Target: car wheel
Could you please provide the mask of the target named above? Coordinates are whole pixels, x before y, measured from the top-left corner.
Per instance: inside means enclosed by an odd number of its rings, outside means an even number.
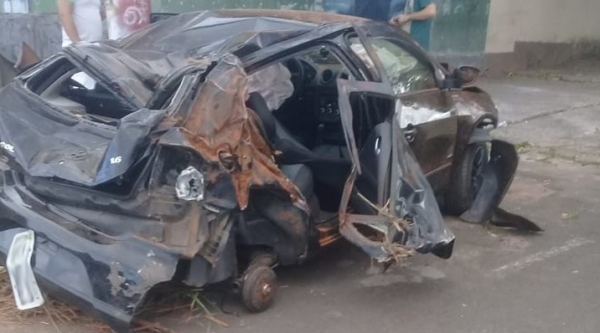
[[[479,191],[482,183],[482,172],[489,159],[487,145],[480,143],[475,143],[467,146],[462,157],[458,162],[454,164],[450,182],[450,186],[446,194],[445,206],[447,212],[454,215],[459,215],[463,213],[471,207],[475,198]]]
[[[247,309],[252,312],[262,312],[269,308],[273,302],[277,291],[277,287],[276,276],[274,272],[270,267],[264,266],[251,266],[246,273],[242,285],[242,299]]]

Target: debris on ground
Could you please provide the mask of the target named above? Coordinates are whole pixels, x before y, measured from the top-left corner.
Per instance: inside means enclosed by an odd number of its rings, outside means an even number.
[[[221,311],[214,304],[203,295],[202,290],[191,290],[187,288],[178,288],[174,290],[170,287],[168,293],[159,291],[142,308],[131,332],[148,333],[174,333],[174,331],[156,321],[156,317],[162,317],[173,315],[180,318],[181,322],[188,324],[200,320],[201,325],[211,322],[221,327],[230,327],[227,323],[217,318],[214,314]],[[54,327],[57,333],[62,333],[61,326],[66,325],[76,325],[86,329],[90,332],[113,332],[109,326],[83,313],[75,307],[45,295],[46,302],[43,306],[32,310],[22,311],[17,309],[12,291],[10,280],[7,270],[0,266],[0,325],[25,325],[30,324],[32,319]]]
[[[17,325],[24,324],[29,319],[36,319],[42,322],[51,324],[56,327],[61,324],[71,324],[76,323],[85,327],[89,327],[97,330],[111,332],[109,327],[94,320],[84,315],[77,309],[62,302],[46,297],[46,303],[42,307],[27,311],[21,311],[17,309],[14,298],[8,273],[4,267],[0,267],[0,325]]]

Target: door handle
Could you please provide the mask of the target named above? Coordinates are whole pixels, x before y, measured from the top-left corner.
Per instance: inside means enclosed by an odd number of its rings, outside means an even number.
[[[404,135],[408,143],[412,143],[416,140],[417,132],[417,128],[415,127],[411,124],[409,124],[404,130]]]

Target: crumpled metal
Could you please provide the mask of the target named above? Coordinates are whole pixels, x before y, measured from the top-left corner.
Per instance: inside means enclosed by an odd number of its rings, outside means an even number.
[[[305,199],[295,185],[289,181],[274,162],[274,151],[262,135],[257,115],[246,106],[248,91],[247,75],[237,57],[231,55],[222,59],[216,67],[212,70],[199,90],[188,117],[181,127],[174,129],[180,133],[184,144],[195,150],[210,163],[218,163],[223,171],[230,174],[240,208],[244,209],[248,206],[250,189],[254,187],[273,187],[282,189],[288,194],[291,200],[302,207],[306,206]]]

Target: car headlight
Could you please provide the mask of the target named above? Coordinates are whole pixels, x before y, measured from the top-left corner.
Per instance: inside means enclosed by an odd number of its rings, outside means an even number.
[[[203,174],[192,166],[190,166],[182,171],[177,178],[176,185],[176,193],[178,198],[183,200],[190,201],[199,201],[204,199],[205,183]]]

